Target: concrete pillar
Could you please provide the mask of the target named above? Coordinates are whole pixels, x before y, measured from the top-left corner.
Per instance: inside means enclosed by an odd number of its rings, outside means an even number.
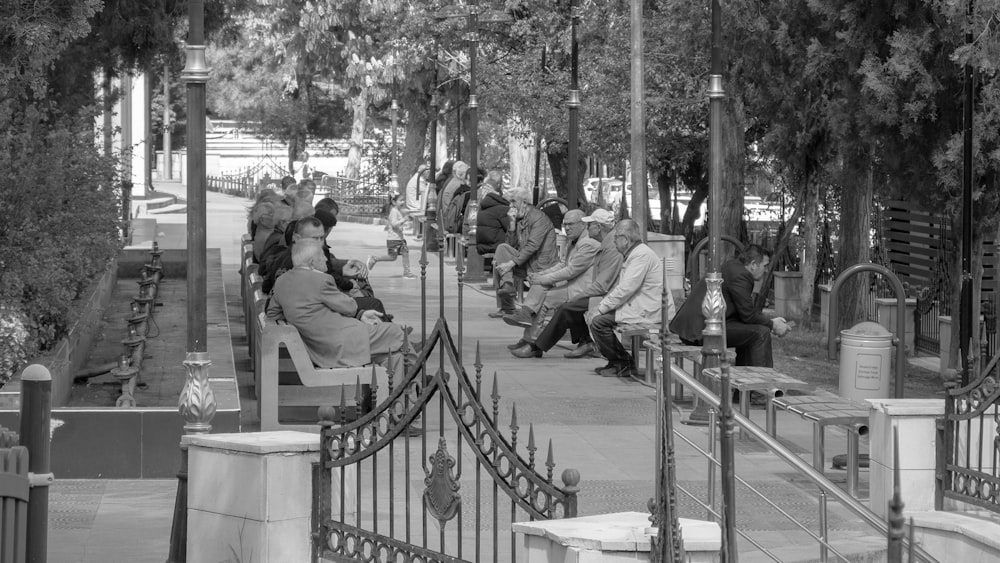
[[[181,441],[189,447],[187,562],[192,563],[216,563],[230,560],[234,554],[253,555],[253,561],[309,561],[311,548],[312,466],[319,461],[320,440],[317,434],[281,431],[256,433],[185,435]],[[333,471],[333,495],[339,495],[338,471]],[[355,506],[355,499],[346,499],[346,506]],[[345,491],[355,491],[355,486],[351,483]],[[339,507],[339,497],[332,503]]]
[[[900,481],[901,493],[907,512],[934,510],[936,482],[936,419],[944,414],[944,399],[869,399],[870,409],[869,421],[870,459],[870,507],[878,516],[887,517],[888,503],[893,494],[893,472],[895,468],[893,449],[893,428],[898,428]]]
[[[800,292],[802,277],[802,273],[795,271],[776,271],[774,274],[775,308],[776,314],[781,317],[788,319],[797,319],[802,318],[802,310]]]
[[[830,304],[831,284],[819,284],[818,288],[820,292],[820,325],[822,333],[827,333],[829,328]]]
[[[661,259],[665,260],[668,287],[676,304],[684,299],[684,283],[685,273],[684,244],[685,240],[683,236],[649,232],[647,241],[648,245]]]
[[[895,298],[877,298],[876,302],[878,322],[892,332],[904,345],[908,356],[914,356],[916,351],[915,344],[914,312],[916,307],[916,298],[911,298],[905,299],[905,326],[902,335],[895,329],[897,301]]]
[[[526,563],[622,563],[648,560],[650,548],[648,532],[655,533],[655,529],[649,528],[649,513],[626,512],[556,520],[514,523],[511,529],[521,537],[517,547],[517,560]],[[683,562],[688,563],[713,563],[718,561],[721,547],[721,532],[718,523],[680,518],[680,526],[684,549]]]

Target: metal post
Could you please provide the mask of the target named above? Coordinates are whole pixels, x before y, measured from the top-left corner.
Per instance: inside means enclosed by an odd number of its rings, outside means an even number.
[[[47,535],[49,484],[53,481],[50,465],[50,431],[52,378],[47,368],[38,364],[33,364],[24,369],[22,376],[20,429],[20,444],[29,450],[29,471],[32,475],[27,515],[26,561],[44,563],[47,556]]]
[[[188,112],[187,129],[188,160],[187,167],[187,239],[187,295],[188,299],[187,322],[187,351],[192,352],[207,352],[206,289],[206,146],[205,137],[206,89],[209,73],[205,57],[204,32],[204,0],[190,0],[189,5],[189,34],[186,49],[186,65],[182,73],[182,80],[186,83]]]
[[[972,364],[970,360],[973,319],[972,318],[972,267],[971,263],[972,227],[973,135],[974,71],[970,63],[966,63],[964,70],[964,105],[963,109],[964,119],[963,138],[962,253],[960,332],[961,365],[962,369],[961,384],[966,387],[972,380]],[[969,0],[968,7],[969,29],[966,34],[966,44],[971,45],[973,41],[971,26],[974,10],[974,0]]]
[[[571,80],[568,105],[569,111],[569,139],[567,173],[567,204],[570,209],[578,209],[578,191],[580,182],[578,173],[579,161],[579,111],[580,101],[578,79],[578,52],[577,29],[580,8],[578,0],[572,0],[571,7]]]
[[[722,363],[720,382],[720,396],[721,404],[719,420],[720,424],[720,454],[722,503],[721,508],[722,546],[721,563],[736,563],[738,559],[738,552],[736,522],[735,489],[735,430],[730,379],[730,369],[728,359],[723,358]]]
[[[399,105],[397,99],[392,99],[391,104],[391,147],[390,170],[390,178],[392,194],[399,193],[399,185],[397,153],[397,125]]]
[[[632,217],[640,227],[644,243],[647,239],[647,214],[648,202],[646,176],[645,95],[643,40],[643,0],[630,0],[631,45],[631,131],[632,209]]]
[[[216,402],[209,381],[209,369],[211,362],[207,352],[193,352],[188,354],[183,364],[187,372],[186,382],[179,398],[178,409],[185,420],[184,430],[186,434],[205,434],[211,431],[211,423],[216,411]],[[178,483],[170,539],[170,552],[166,563],[179,563],[187,561],[187,505],[188,453],[187,446],[182,443],[180,447],[181,451],[181,466],[177,475]]]
[[[170,99],[169,64],[164,63],[163,76],[163,102],[164,106],[163,125],[163,144],[164,166],[164,178],[168,180],[173,179],[172,158],[170,112]]]
[[[478,0],[471,0],[468,19],[470,72],[468,110],[468,127],[469,163],[470,169],[468,182],[472,200],[476,197],[478,186],[478,152],[479,148],[478,137],[478,105],[476,95],[476,70],[478,50]],[[458,253],[457,242],[456,243],[456,254]]]

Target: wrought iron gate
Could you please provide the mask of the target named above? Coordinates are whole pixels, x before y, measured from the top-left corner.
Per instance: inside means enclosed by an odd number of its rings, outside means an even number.
[[[394,373],[388,373],[388,397],[370,413],[347,424],[344,399],[338,414],[334,408],[321,408],[321,451],[314,492],[314,561],[414,562],[516,561],[515,537],[508,524],[522,520],[542,520],[576,516],[579,473],[569,468],[562,473],[562,488],[553,483],[554,464],[551,440],[545,457],[545,476],[536,471],[536,448],[533,427],[529,426],[525,460],[519,453],[516,405],[511,406],[508,440],[499,429],[500,393],[495,373],[488,398],[483,396],[482,367],[477,346],[474,383],[463,368],[444,318],[438,321],[416,361],[401,382],[394,383]],[[430,374],[427,363],[436,348],[438,359],[436,370]],[[474,485],[474,499],[462,493]],[[488,412],[483,400],[493,402]],[[414,487],[414,471],[420,479]],[[501,537],[501,529],[510,537]]]

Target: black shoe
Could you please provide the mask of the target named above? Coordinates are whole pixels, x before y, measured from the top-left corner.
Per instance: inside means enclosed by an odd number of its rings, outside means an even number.
[[[508,350],[513,350],[521,347],[529,343],[528,341],[523,339],[519,339],[515,344],[507,345]]]
[[[615,364],[603,370],[598,374],[604,377],[628,377],[631,373],[631,367],[627,364]]]
[[[497,296],[513,296],[515,293],[513,283],[509,282],[503,282],[497,290]]]
[[[614,363],[609,361],[606,365],[595,368],[594,367],[594,372],[600,376],[601,372],[605,370],[616,366],[615,365]]]
[[[488,313],[488,318],[498,318],[502,319],[506,315],[510,315],[514,313],[514,310],[500,309],[500,310]]]
[[[580,345],[575,349],[563,355],[566,358],[573,359],[578,358],[589,357],[594,351],[594,347],[592,343],[587,342]]]
[[[527,344],[511,351],[512,355],[519,358],[542,358],[543,352],[532,344]]]
[[[509,325],[524,328],[532,326],[534,319],[534,315],[528,308],[523,307],[515,313],[511,315],[504,315],[503,318],[504,322]]]

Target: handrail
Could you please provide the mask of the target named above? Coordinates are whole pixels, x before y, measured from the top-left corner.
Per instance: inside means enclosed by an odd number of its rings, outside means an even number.
[[[705,237],[696,243],[692,249],[688,261],[687,270],[690,274],[691,284],[693,285],[701,276],[698,265],[698,257],[709,241],[709,237]],[[738,252],[743,252],[745,248],[744,244],[738,239],[729,235],[722,235],[721,240],[725,242],[729,242],[736,248]]]
[[[735,409],[733,413],[734,420],[745,432],[763,444],[776,455],[805,476],[823,491],[832,496],[849,510],[868,524],[882,535],[888,537],[889,525],[870,509],[848,494],[813,467],[802,460],[797,455]],[[711,408],[719,409],[721,405],[720,398],[677,364],[664,362],[665,366],[670,364],[671,376],[679,379],[683,385],[701,398]],[[938,561],[918,545],[913,545],[913,552],[922,560],[935,563]]]
[[[906,337],[905,312],[905,291],[900,281],[894,272],[881,265],[872,263],[852,265],[841,273],[835,280],[831,288],[829,304],[830,308],[828,326],[828,359],[835,359],[836,351],[836,345],[839,339],[838,333],[839,323],[839,289],[847,279],[859,273],[867,271],[878,273],[888,280],[896,296],[896,370],[894,394],[895,398],[904,398],[904,380],[906,361],[905,341]]]

